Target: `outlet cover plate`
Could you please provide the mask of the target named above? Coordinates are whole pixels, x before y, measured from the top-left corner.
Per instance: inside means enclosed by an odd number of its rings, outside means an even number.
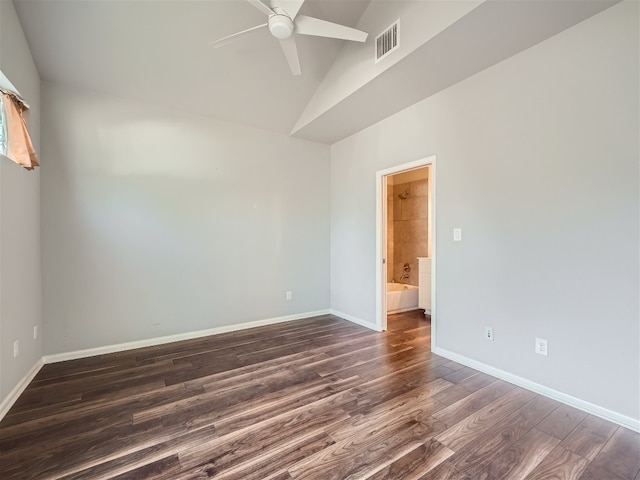
[[[548,356],[548,344],[546,339],[538,338],[536,336],[535,343],[535,351],[536,353],[541,355]]]

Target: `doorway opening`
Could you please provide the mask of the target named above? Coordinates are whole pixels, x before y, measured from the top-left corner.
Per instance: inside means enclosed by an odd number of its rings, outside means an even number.
[[[377,296],[376,317],[377,329],[382,331],[387,329],[387,316],[397,313],[420,310],[431,317],[432,338],[432,346],[435,345],[435,198],[435,156],[420,160],[377,172]]]

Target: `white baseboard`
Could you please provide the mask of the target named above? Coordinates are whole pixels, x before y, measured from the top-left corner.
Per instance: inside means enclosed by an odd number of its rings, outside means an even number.
[[[376,331],[375,325],[351,315],[331,309],[314,311],[233,325],[222,326],[210,329],[126,343],[45,356],[36,362],[32,368],[4,399],[0,403],[0,422],[6,414],[40,370],[44,364],[116,352],[179,341],[280,323],[329,314],[337,316],[351,322]],[[526,379],[442,348],[436,347],[433,353],[470,367],[568,405],[640,433],[640,420],[629,417]]]
[[[634,431],[640,432],[640,420],[626,416],[545,386],[464,356],[438,347],[433,349],[433,353],[454,361],[526,389],[568,405],[598,417],[602,418]]]
[[[3,419],[13,405],[40,370],[44,363],[40,358],[31,369],[6,397],[0,403],[0,421]]]
[[[379,331],[374,323],[366,321],[357,317],[335,310],[331,309],[330,314],[334,315],[359,325],[370,329],[375,331]]]
[[[118,352],[145,347],[158,345],[208,336],[275,324],[329,314],[331,312],[327,309],[272,318],[238,324],[216,327],[209,329],[166,336],[99,347],[63,353],[49,355],[45,355],[42,360],[46,364]]]

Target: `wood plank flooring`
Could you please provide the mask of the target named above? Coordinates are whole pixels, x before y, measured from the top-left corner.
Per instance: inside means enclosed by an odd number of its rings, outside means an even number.
[[[44,366],[0,424],[0,479],[129,479],[186,480],[205,479],[280,480],[382,479],[403,480],[506,480],[640,480],[640,435],[631,431],[430,353],[430,323],[419,311],[390,316],[388,332],[376,333],[333,316],[327,316]]]

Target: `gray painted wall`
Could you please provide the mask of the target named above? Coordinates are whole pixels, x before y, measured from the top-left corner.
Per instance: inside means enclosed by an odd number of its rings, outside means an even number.
[[[0,156],[0,404],[40,359],[42,355],[41,334],[38,339],[33,340],[33,326],[41,323],[40,215],[40,175],[38,170],[29,172],[6,158]],[[40,80],[12,2],[0,1],[0,68],[31,106],[29,126],[34,145],[39,153],[40,101]],[[13,343],[19,339],[20,349],[18,357],[13,358]]]
[[[45,316],[45,354],[55,354],[326,309],[329,305],[329,146],[87,92],[43,82],[43,147],[48,159],[42,170],[43,301]],[[285,301],[286,290],[294,292],[292,301]]]
[[[638,2],[623,2],[519,54],[332,146],[331,195],[331,308],[375,324],[375,171],[436,154],[437,346],[635,419],[640,419],[639,234],[639,91]],[[534,337],[545,337],[549,343],[549,357],[534,354]],[[483,341],[484,325],[495,327],[495,342]],[[452,243],[452,227],[463,227],[463,243]]]

